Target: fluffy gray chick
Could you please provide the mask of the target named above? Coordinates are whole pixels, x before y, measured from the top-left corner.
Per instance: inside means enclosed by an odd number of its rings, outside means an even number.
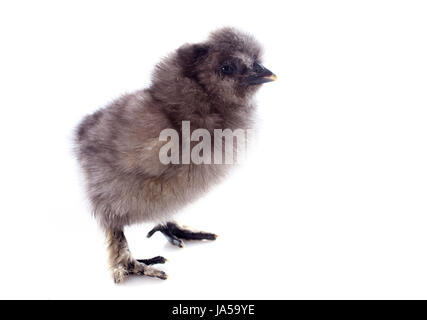
[[[172,244],[183,247],[183,240],[214,240],[216,236],[210,233],[193,231],[182,227],[171,221],[172,215],[187,204],[195,200],[223,178],[231,166],[218,164],[163,164],[159,158],[159,152],[166,142],[159,139],[160,132],[164,129],[174,129],[181,133],[183,121],[189,121],[192,129],[203,128],[212,133],[214,129],[248,129],[252,125],[254,105],[251,99],[261,83],[275,80],[275,75],[261,65],[261,47],[253,37],[232,28],[224,28],[212,33],[206,42],[195,44],[185,44],[158,64],[154,70],[150,87],[121,97],[109,105],[84,118],[76,130],[75,144],[77,157],[86,178],[87,191],[95,217],[107,236],[110,265],[115,283],[122,282],[129,273],[166,279],[166,273],[148,266],[157,263],[165,263],[164,257],[136,260],[131,254],[123,231],[125,226],[145,222],[159,223],[148,235],[161,231]],[[179,140],[179,149],[186,142]]]

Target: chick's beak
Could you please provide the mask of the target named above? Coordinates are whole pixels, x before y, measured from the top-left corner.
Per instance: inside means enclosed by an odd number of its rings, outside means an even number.
[[[274,81],[277,79],[277,76],[272,72],[263,66],[257,63],[254,66],[253,71],[254,73],[246,78],[246,82],[250,85],[256,85]]]

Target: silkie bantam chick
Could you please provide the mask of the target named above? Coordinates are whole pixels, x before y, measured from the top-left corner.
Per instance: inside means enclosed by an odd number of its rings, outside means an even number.
[[[261,65],[261,47],[253,37],[232,28],[224,28],[212,33],[206,42],[195,44],[185,44],[158,64],[153,73],[150,87],[121,97],[106,107],[84,118],[76,130],[75,147],[78,160],[83,170],[87,186],[87,191],[94,215],[106,234],[111,268],[114,281],[120,284],[127,275],[134,274],[167,279],[166,273],[148,266],[167,261],[162,257],[137,260],[130,254],[123,227],[138,223],[153,222],[159,225],[149,232],[148,237],[160,230],[173,245],[183,247],[183,240],[215,240],[216,234],[195,231],[182,227],[171,221],[172,215],[187,204],[195,200],[223,178],[232,166],[227,164],[183,162],[164,164],[159,157],[162,148],[167,142],[159,138],[163,129],[173,129],[181,135],[184,121],[190,124],[191,131],[202,128],[213,134],[215,129],[250,129],[253,121],[254,105],[251,98],[261,84],[275,80],[276,76]],[[191,141],[180,141],[176,147],[181,150],[184,144],[194,145]]]

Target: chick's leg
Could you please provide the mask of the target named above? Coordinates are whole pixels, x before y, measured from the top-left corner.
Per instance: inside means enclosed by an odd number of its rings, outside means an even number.
[[[164,263],[166,259],[160,256],[150,259],[145,259],[137,260],[133,258],[129,250],[127,241],[123,232],[123,230],[109,230],[106,232],[107,236],[109,259],[111,269],[113,277],[115,283],[123,282],[126,276],[130,274],[143,275],[162,279],[166,279],[167,275],[163,272],[148,266],[148,265],[160,263]]]
[[[191,230],[187,228],[182,227],[173,222],[169,222],[165,224],[160,224],[154,227],[147,235],[147,237],[151,237],[155,232],[160,231],[167,239],[170,243],[176,246],[180,247],[184,247],[184,243],[183,240],[214,240],[218,237],[215,234],[206,232],[196,231]]]

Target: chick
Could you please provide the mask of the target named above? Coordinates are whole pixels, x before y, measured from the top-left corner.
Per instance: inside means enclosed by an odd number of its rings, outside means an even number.
[[[223,178],[232,165],[193,163],[164,164],[159,157],[159,153],[166,142],[158,138],[163,129],[174,129],[181,133],[184,121],[189,121],[192,130],[202,127],[211,133],[216,129],[248,129],[252,125],[254,109],[252,98],[260,84],[275,80],[275,75],[261,65],[261,46],[254,38],[233,28],[223,28],[212,33],[205,42],[196,44],[185,44],[158,64],[153,73],[150,87],[121,97],[109,105],[84,118],[76,130],[75,141],[76,155],[85,175],[88,195],[95,217],[105,232],[107,239],[110,265],[114,281],[118,283],[123,281],[127,275],[134,274],[167,279],[166,273],[149,266],[158,263],[165,263],[165,259],[161,256],[150,259],[134,259],[130,252],[124,233],[124,227],[137,223],[154,222],[159,224],[148,235],[161,231],[172,244],[183,247],[183,240],[214,240],[217,236],[211,233],[193,231],[182,227],[171,220],[173,215],[184,206],[202,195]],[[179,141],[179,147],[186,143],[192,143],[187,141]]]

